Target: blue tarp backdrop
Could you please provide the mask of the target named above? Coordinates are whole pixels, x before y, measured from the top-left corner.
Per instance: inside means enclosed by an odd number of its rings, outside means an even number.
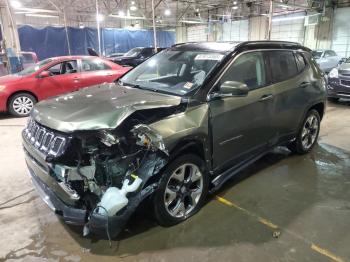
[[[50,57],[68,55],[68,48],[65,29],[64,27],[54,27],[36,28],[26,25],[18,28],[19,37],[22,51],[31,51],[36,52],[40,60]],[[101,46],[106,55],[117,52],[126,52],[134,47],[146,47],[153,46],[153,31],[149,30],[138,30],[112,29],[106,28],[101,30]],[[87,48],[91,47],[98,51],[97,29],[91,28],[78,28],[68,27],[68,34],[70,42],[71,55],[83,55],[87,54]],[[175,43],[175,32],[169,31],[157,31],[157,39],[158,47],[169,47]]]

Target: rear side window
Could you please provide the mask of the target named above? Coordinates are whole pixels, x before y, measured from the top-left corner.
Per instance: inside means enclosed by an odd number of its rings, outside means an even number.
[[[286,80],[295,76],[298,72],[296,61],[293,52],[289,51],[274,51],[269,53],[268,57],[269,56],[271,72],[273,82],[280,82]]]
[[[151,56],[153,54],[153,50],[151,48],[147,48],[143,50],[142,50],[141,54],[146,57]]]
[[[94,71],[107,70],[111,70],[111,67],[108,65],[103,61],[99,59],[83,59],[82,61],[82,65],[83,71]]]
[[[297,64],[298,72],[299,72],[303,71],[306,66],[306,63],[304,58],[302,54],[298,53],[296,53],[295,56]]]

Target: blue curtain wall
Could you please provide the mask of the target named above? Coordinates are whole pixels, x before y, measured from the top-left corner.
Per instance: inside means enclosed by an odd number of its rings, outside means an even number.
[[[65,27],[52,27],[36,28],[26,25],[25,25],[18,28],[19,37],[22,51],[32,51],[36,53],[40,60],[56,56],[69,55]],[[153,46],[153,30],[134,30],[103,28],[101,31],[101,50],[107,55],[113,53],[126,52],[132,48],[137,47],[146,47]],[[93,28],[79,28],[67,27],[71,52],[72,55],[83,55],[87,54],[87,48],[91,47],[98,51],[97,29]],[[169,31],[157,31],[157,41],[158,47],[169,47],[175,43],[175,32]]]

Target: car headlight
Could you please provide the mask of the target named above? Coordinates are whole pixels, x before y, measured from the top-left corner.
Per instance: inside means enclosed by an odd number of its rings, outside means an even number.
[[[338,69],[337,68],[333,68],[329,73],[329,78],[338,78]]]

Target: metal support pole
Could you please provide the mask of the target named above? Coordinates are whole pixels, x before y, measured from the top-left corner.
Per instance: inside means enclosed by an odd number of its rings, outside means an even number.
[[[100,28],[99,13],[99,9],[98,0],[96,0],[96,15],[97,27],[98,43],[98,47],[99,55],[101,55],[101,43]]]
[[[66,36],[68,51],[69,55],[71,55],[71,52],[70,41],[68,32],[67,23],[65,10],[63,10],[64,23]]]
[[[157,51],[157,43],[156,32],[155,17],[155,11],[154,0],[152,0],[152,13],[153,27],[154,43],[154,47],[156,53]]]
[[[270,40],[271,40],[271,35],[272,25],[273,9],[273,0],[270,0],[269,16],[268,32],[268,36],[267,39]]]

